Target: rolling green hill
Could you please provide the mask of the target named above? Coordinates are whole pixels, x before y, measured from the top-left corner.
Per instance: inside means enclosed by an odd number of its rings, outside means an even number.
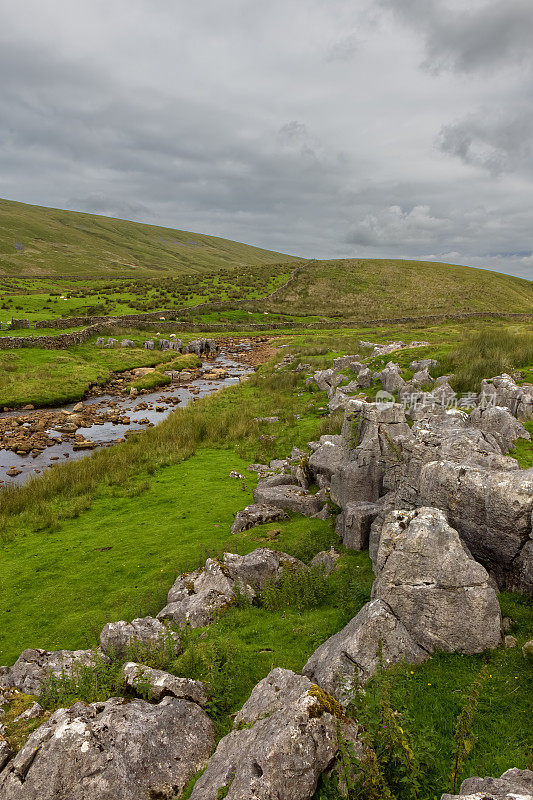
[[[120,276],[150,277],[217,270],[222,267],[271,264],[298,260],[293,257],[221,238],[100,216],[31,205],[0,199],[0,274],[22,277],[57,276],[114,277]]]
[[[533,312],[533,283],[527,280],[486,270],[440,263],[399,260],[353,260],[312,261],[299,267],[294,277],[285,288],[279,290],[268,304],[270,309],[279,311],[290,308],[306,313],[329,315],[337,314],[363,320],[379,318],[489,311],[494,312]]]

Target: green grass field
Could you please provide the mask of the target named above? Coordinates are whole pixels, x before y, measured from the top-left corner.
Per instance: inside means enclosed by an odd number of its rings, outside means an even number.
[[[230,528],[234,513],[250,502],[257,477],[245,466],[287,455],[293,447],[339,430],[342,414],[324,416],[325,393],[304,389],[305,372],[295,370],[301,361],[317,368],[328,366],[336,355],[359,352],[359,338],[377,341],[424,339],[431,343],[423,349],[402,351],[389,357],[406,367],[414,357],[438,357],[442,369],[476,344],[486,369],[494,363],[479,341],[503,341],[498,357],[511,363],[527,350],[521,345],[530,327],[524,323],[468,322],[428,326],[408,325],[328,331],[294,329],[281,336],[278,360],[289,351],[296,357],[292,366],[278,372],[270,362],[244,382],[171,414],[162,424],[129,437],[125,443],[96,452],[86,459],[53,467],[23,487],[0,492],[1,557],[0,562],[0,663],[12,663],[26,646],[52,649],[96,646],[104,622],[156,613],[164,604],[167,591],[177,574],[201,566],[207,556],[227,551],[245,553],[262,546],[276,547],[305,561],[334,542],[341,553],[340,572],[318,582],[314,591],[284,587],[256,606],[233,606],[211,626],[185,635],[183,655],[164,665],[173,672],[208,681],[214,694],[210,711],[221,736],[255,684],[276,665],[299,670],[319,644],[342,627],[368,599],[372,576],[368,554],[342,550],[336,539],[332,522],[298,517],[231,536]],[[472,747],[460,776],[498,774],[511,767],[531,764],[532,667],[521,656],[520,645],[533,637],[533,609],[528,598],[503,593],[500,597],[503,613],[511,616],[519,647],[480,656],[437,654],[422,666],[400,666],[391,671],[392,699],[422,769],[419,800],[433,800],[450,787],[454,725],[474,680],[485,663],[488,671],[474,719]],[[9,374],[20,398],[78,392],[97,374],[105,380],[110,370],[142,365],[137,359],[177,355],[145,350],[101,351],[89,343],[63,352],[32,349],[0,352],[0,375]],[[66,697],[49,698],[49,704],[95,699],[99,692],[75,687]],[[332,782],[322,779],[314,800],[341,800]],[[514,454],[522,467],[532,464],[532,442],[520,442]],[[370,683],[366,709],[370,713],[378,687]],[[255,418],[277,415],[279,423],[260,423]],[[145,333],[132,331],[123,334],[140,343]],[[232,469],[243,473],[245,482],[228,477]],[[467,379],[477,381],[479,363]],[[273,539],[268,533],[274,527],[282,532]],[[523,363],[525,375],[532,365]]]
[[[124,276],[141,277],[198,273],[230,266],[271,264],[290,261],[293,257],[216,237],[82,213],[23,204],[7,200],[0,200],[0,272],[17,277],[73,276],[102,277]]]
[[[356,319],[371,319],[487,311],[533,313],[533,283],[527,280],[484,270],[440,263],[398,260],[368,260],[347,259],[334,261],[313,261],[299,267],[295,279],[265,306],[270,310],[281,311],[290,307],[306,313],[350,316]]]

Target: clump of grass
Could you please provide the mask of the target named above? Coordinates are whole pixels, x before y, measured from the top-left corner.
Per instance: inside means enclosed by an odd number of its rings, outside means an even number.
[[[511,329],[499,327],[500,328],[488,328],[470,335],[464,342],[449,353],[443,364],[444,372],[453,374],[452,386],[458,392],[479,391],[481,380],[515,370],[533,364],[533,332],[527,330],[516,332]]]
[[[321,606],[332,593],[332,586],[324,569],[319,567],[314,567],[309,570],[289,568],[284,569],[282,576],[276,581],[264,587],[261,596],[261,603],[268,611],[278,611],[289,608],[303,611]]]
[[[171,383],[171,377],[157,370],[153,372],[145,375],[131,383],[128,388],[134,388],[138,390],[150,390],[158,387],[167,385]]]

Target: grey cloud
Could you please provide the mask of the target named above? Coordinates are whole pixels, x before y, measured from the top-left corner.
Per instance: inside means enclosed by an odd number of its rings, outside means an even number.
[[[423,33],[425,39],[426,55],[424,66],[436,72],[448,69],[467,72],[483,69],[491,70],[503,64],[531,62],[533,58],[533,6],[529,0],[490,0],[481,4],[463,3],[453,8],[448,0],[380,0],[382,6],[392,10],[395,16]]]
[[[533,172],[533,106],[514,116],[507,114],[494,117],[490,111],[481,110],[476,114],[471,114],[463,120],[442,127],[437,140],[437,146],[444,153],[457,157],[467,164],[480,167],[495,175],[499,175],[505,172]]]
[[[368,22],[377,0],[362,0],[356,4],[364,12],[359,20],[351,0],[324,0],[274,1],[257,9],[247,0],[233,0],[222,8],[213,0],[198,4],[116,0],[110,7],[101,0],[70,0],[68,16],[59,0],[43,5],[34,0],[20,0],[34,11],[15,25],[18,5],[3,16],[14,24],[0,32],[0,195],[21,201],[108,214],[236,239],[268,248],[310,257],[427,257],[501,269],[533,276],[531,233],[533,200],[528,89],[514,74],[496,87],[444,71],[437,81],[412,64],[412,33],[394,22],[390,31]],[[443,4],[411,2],[402,5],[426,19],[414,32],[425,44]],[[476,107],[501,108],[501,113],[469,114]],[[119,12],[131,9],[125,34]]]

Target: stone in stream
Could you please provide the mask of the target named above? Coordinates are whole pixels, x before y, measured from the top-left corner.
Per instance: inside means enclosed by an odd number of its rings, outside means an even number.
[[[358,737],[357,726],[345,717],[340,705],[305,677],[286,669],[276,668],[254,688],[250,697],[236,717],[233,731],[222,739],[193,790],[190,800],[219,800],[220,796],[232,800],[273,800],[278,797],[287,800],[309,800],[313,797],[320,774],[333,763],[338,749],[339,734],[352,744],[357,755],[362,755],[362,745]]]
[[[80,702],[67,709],[59,709],[29,737],[25,745],[0,774],[0,797],[4,800],[118,800],[146,800],[150,798],[168,798],[181,793],[188,782],[206,763],[214,747],[214,726],[205,712],[195,703],[167,696],[156,706],[139,699],[128,702],[121,698],[114,698],[101,703],[84,704]]]

